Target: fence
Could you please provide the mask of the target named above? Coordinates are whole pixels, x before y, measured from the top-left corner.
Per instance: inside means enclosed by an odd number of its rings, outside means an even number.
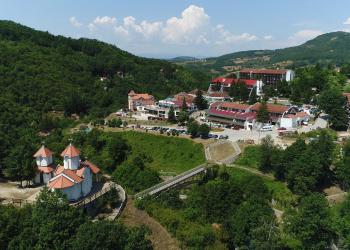
[[[175,185],[197,174],[205,171],[207,167],[207,164],[202,164],[190,170],[186,171],[179,175],[169,180],[165,181],[145,190],[134,195],[135,198],[141,198],[147,195],[152,195]]]

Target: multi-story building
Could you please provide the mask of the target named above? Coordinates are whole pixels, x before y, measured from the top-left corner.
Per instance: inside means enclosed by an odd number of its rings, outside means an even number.
[[[207,111],[207,117],[208,121],[234,126],[247,129],[251,129],[254,124],[256,119],[257,113],[262,103],[256,103],[252,105],[230,102],[217,102],[213,103]],[[289,109],[289,107],[281,105],[271,104],[267,104],[267,109],[269,113],[271,123],[277,123],[283,115],[287,113]]]
[[[254,87],[256,87],[256,93],[259,97],[260,96],[262,92],[263,82],[259,80],[255,79],[240,79],[232,78],[218,77],[214,79],[213,79],[210,84],[208,90],[208,94],[217,92],[221,93],[225,92],[227,93],[233,84],[237,84],[241,82],[245,84],[249,90],[253,90]]]
[[[239,79],[250,80],[260,80],[266,85],[271,85],[275,87],[276,87],[277,83],[281,81],[286,81],[288,82],[294,79],[294,75],[295,75],[294,71],[286,69],[282,70],[264,69],[243,69],[239,71],[238,77]]]

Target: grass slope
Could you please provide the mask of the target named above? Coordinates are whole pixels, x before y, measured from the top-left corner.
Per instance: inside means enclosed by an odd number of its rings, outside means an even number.
[[[197,144],[190,140],[182,138],[171,137],[137,132],[131,131],[126,132],[120,132],[121,137],[127,140],[128,144],[132,147],[131,160],[134,156],[143,155],[150,158],[150,162],[145,165],[158,172],[162,175],[170,174],[171,175],[180,173],[195,167],[205,162],[205,156],[202,144]]]

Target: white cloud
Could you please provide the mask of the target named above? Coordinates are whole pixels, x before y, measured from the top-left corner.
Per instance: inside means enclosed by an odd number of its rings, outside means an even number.
[[[270,35],[266,35],[262,38],[264,38],[264,40],[272,40],[273,38],[274,37]]]
[[[187,45],[180,48],[186,49],[191,48],[189,53],[192,53],[193,46],[198,46],[195,48],[208,49],[209,44],[213,45],[219,48],[223,45],[231,45],[237,43],[242,43],[258,40],[257,36],[246,32],[237,34],[228,30],[222,25],[216,25],[211,23],[210,16],[206,13],[204,8],[194,5],[190,5],[182,11],[179,16],[175,16],[162,20],[138,20],[133,16],[117,17],[121,21],[117,23],[117,18],[109,16],[98,16],[87,25],[90,35],[99,38],[108,38],[108,41],[115,42],[115,37],[118,37],[118,45],[128,48],[139,48],[142,50],[146,48],[151,48],[155,50],[161,48],[166,49],[179,47],[178,45]]]
[[[116,18],[114,17],[104,16],[102,17],[98,16],[94,19],[93,24],[98,25],[112,25],[116,22]]]
[[[303,30],[301,30],[295,33],[287,39],[286,47],[287,46],[292,46],[299,45],[320,35],[325,33],[319,30],[305,29]]]
[[[124,37],[128,37],[129,34],[128,30],[127,30],[122,26],[118,26],[114,27],[114,30],[117,35]]]
[[[163,30],[163,41],[178,44],[185,44],[196,40],[197,37],[201,35],[201,30],[207,26],[209,22],[209,16],[205,12],[204,8],[199,7],[194,5],[191,5],[183,11],[180,18],[176,17],[172,17],[167,20],[165,26]]]
[[[73,16],[69,18],[69,22],[75,27],[81,27],[83,24],[77,20],[75,16]]]
[[[89,25],[88,23],[88,28],[90,32],[91,33],[95,32],[97,30],[96,26],[92,23],[90,23]]]
[[[322,34],[323,34],[323,32],[319,30],[315,30],[305,29],[307,30],[302,30],[297,32],[289,38],[292,40],[308,40],[316,37]]]
[[[220,24],[216,26],[215,30],[218,34],[218,39],[216,42],[216,44],[221,45],[226,44],[230,44],[238,42],[245,42],[254,41],[258,39],[257,36],[248,33],[244,33],[237,35],[236,35],[225,29],[224,25]]]
[[[348,25],[350,25],[350,17],[348,18],[347,18],[343,24]]]
[[[143,21],[141,22],[141,26],[142,34],[147,38],[149,38],[153,36],[154,35],[158,34],[162,28],[163,25],[162,22],[153,22]]]

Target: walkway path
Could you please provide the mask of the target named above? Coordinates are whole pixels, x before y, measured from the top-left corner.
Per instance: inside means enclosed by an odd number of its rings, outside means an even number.
[[[125,191],[121,186],[116,184],[115,186],[119,194],[120,201],[120,205],[119,207],[114,209],[110,215],[105,219],[110,220],[114,220],[118,217],[119,217],[121,213],[125,207],[125,206],[127,202],[127,196]]]
[[[270,174],[266,174],[256,169],[251,168],[238,165],[230,164],[232,165],[228,165],[225,167],[240,169],[246,171],[247,171],[254,174],[255,175],[256,175],[267,178],[271,180],[275,180],[274,176]]]
[[[142,198],[148,195],[153,195],[177,185],[178,184],[194,176],[204,172],[206,171],[207,164],[203,164],[184,172],[179,175],[178,175],[173,178],[158,184],[134,195],[135,198]]]

